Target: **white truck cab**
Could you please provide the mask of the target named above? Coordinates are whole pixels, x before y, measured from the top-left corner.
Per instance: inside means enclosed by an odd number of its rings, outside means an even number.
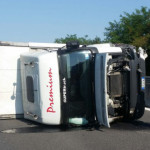
[[[77,125],[89,124],[95,122],[110,127],[110,121],[117,117],[123,117],[126,119],[138,119],[144,114],[145,102],[145,58],[143,50],[137,53],[134,46],[126,45],[99,44],[86,46],[79,46],[79,42],[68,42],[66,47],[52,50],[47,49],[39,52],[30,52],[21,54],[21,71],[23,103],[24,116],[25,118],[45,124],[53,125],[66,124],[79,124]]]

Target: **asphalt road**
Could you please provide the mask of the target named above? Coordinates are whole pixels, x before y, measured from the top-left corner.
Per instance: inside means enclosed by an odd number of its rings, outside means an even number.
[[[23,120],[0,120],[0,150],[31,150],[29,149],[36,150],[59,150],[57,149],[66,150],[101,150],[99,149],[106,150],[150,150],[150,111],[145,111],[145,115],[141,119],[137,121],[127,123],[123,122],[116,122],[112,124],[110,129],[106,128],[95,129],[91,130],[87,129],[81,129],[79,128],[66,130],[59,127],[53,126],[45,126],[34,123],[29,121]]]

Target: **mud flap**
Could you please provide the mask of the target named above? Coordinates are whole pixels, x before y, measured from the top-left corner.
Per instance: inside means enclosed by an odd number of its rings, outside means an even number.
[[[103,125],[107,127],[111,127],[110,126],[108,118],[108,114],[107,99],[107,86],[106,81],[107,73],[106,75],[107,71],[107,60],[108,54],[104,53],[100,53],[102,54],[96,54],[95,59],[96,60],[95,63],[95,89],[96,111],[97,119],[99,123],[99,124]]]

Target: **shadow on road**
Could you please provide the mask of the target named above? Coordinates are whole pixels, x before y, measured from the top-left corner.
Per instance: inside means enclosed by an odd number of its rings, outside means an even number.
[[[137,120],[139,121],[124,122],[116,122],[111,125],[111,129],[122,130],[135,131],[146,130],[150,130],[150,123],[141,121]]]
[[[92,131],[94,128],[87,126],[70,126],[54,125],[45,125],[35,122],[34,122],[27,120],[23,119],[19,119],[19,121],[23,122],[26,126],[27,127],[20,127],[8,129],[0,131],[2,133],[44,133],[42,132],[46,133],[59,132],[74,131],[83,130],[88,130]]]
[[[1,131],[1,133],[45,133],[60,132],[77,131],[81,130],[92,131],[96,131],[94,130],[105,132],[105,129],[107,128],[96,126],[98,125],[88,126],[79,127],[69,126],[56,126],[42,125],[38,123],[34,123],[27,120],[20,120],[27,124],[27,127],[14,128]],[[137,131],[146,130],[150,130],[150,123],[145,122],[141,121],[123,122],[119,121],[121,122],[116,122],[111,124],[111,126],[110,130],[120,130]]]

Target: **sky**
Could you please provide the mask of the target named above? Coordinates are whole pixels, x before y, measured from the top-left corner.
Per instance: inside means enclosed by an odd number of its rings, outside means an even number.
[[[78,37],[82,37],[87,34],[91,39],[97,36],[103,40],[104,38],[105,27],[109,27],[109,22],[113,22],[114,20],[119,21],[120,15],[126,12],[131,13],[135,11],[135,9],[139,9],[143,6],[150,8],[150,0],[0,0],[0,41],[26,42],[48,42],[52,43],[57,38],[66,37],[67,34],[71,35],[72,34],[77,34]]]

